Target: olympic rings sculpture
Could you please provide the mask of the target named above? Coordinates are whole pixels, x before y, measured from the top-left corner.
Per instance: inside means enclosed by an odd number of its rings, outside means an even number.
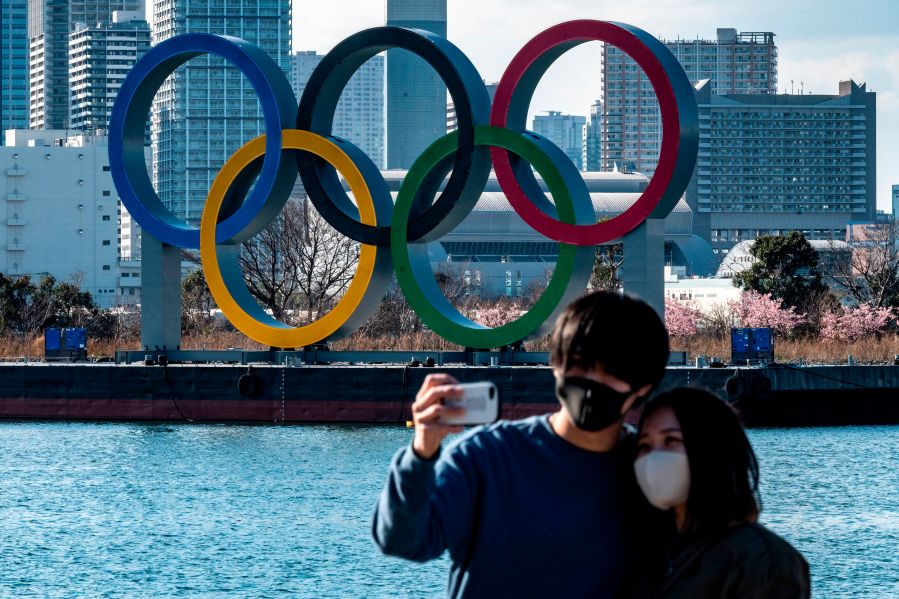
[[[468,347],[503,347],[544,333],[558,311],[585,289],[592,269],[593,246],[622,237],[648,218],[664,218],[678,201],[692,176],[698,145],[698,114],[691,84],[676,59],[660,40],[633,26],[612,22],[581,20],[558,24],[537,35],[516,54],[499,82],[492,107],[482,79],[469,59],[445,38],[426,31],[394,27],[378,27],[350,35],[323,58],[310,77],[299,104],[281,68],[258,47],[236,38],[207,34],[183,34],[156,45],[137,62],[124,81],[111,114],[109,150],[111,173],[122,203],[144,231],[166,245],[198,249],[210,292],[225,315],[246,336],[273,347],[302,347],[348,335],[369,318],[385,294],[394,273],[406,299],[425,324],[447,340]],[[585,182],[562,150],[541,136],[526,130],[526,116],[534,92],[545,71],[567,50],[591,40],[613,44],[634,59],[649,79],[660,105],[663,138],[657,170],[640,198],[625,213],[598,223]],[[245,144],[226,161],[210,187],[199,229],[180,221],[163,206],[149,179],[143,153],[145,123],[154,97],[165,78],[188,59],[206,54],[221,56],[244,73],[259,97],[266,133]],[[548,286],[532,308],[515,321],[492,329],[471,321],[450,304],[436,283],[425,245],[455,228],[475,208],[492,168],[513,209],[534,229],[560,244],[558,261]],[[456,108],[459,129],[433,142],[412,165],[394,202],[383,178],[371,159],[353,144],[330,134],[339,96],[356,70],[373,55],[398,47],[422,57],[444,81]],[[337,231],[361,244],[357,271],[344,296],[331,311],[306,326],[294,327],[281,323],[260,308],[247,289],[238,262],[240,244],[262,230],[278,215],[288,198],[298,173],[317,212]],[[553,200],[546,198],[532,171],[539,172]],[[342,174],[355,201],[347,195],[337,173]]]

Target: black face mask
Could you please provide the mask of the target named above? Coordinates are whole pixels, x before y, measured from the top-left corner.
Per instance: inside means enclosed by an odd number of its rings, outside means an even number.
[[[565,406],[575,425],[581,430],[593,432],[601,430],[610,426],[622,418],[621,408],[633,392],[619,392],[604,384],[588,378],[571,376],[556,380],[556,394],[561,403]]]

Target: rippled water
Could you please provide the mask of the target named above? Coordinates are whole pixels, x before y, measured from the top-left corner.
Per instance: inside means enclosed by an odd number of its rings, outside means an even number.
[[[380,556],[370,539],[370,516],[392,452],[410,438],[407,430],[396,427],[328,426],[284,427],[52,423],[0,423],[0,596],[274,597],[278,596],[343,597],[442,596],[447,562],[418,565]],[[751,431],[762,465],[766,523],[796,545],[811,562],[815,597],[899,597],[899,427]]]

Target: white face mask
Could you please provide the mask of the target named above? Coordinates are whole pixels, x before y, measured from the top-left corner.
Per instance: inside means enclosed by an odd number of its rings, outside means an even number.
[[[676,505],[686,502],[689,494],[690,484],[690,474],[688,457],[685,453],[657,450],[644,455],[637,459],[634,464],[635,472],[638,484],[649,502],[658,509],[667,510]]]

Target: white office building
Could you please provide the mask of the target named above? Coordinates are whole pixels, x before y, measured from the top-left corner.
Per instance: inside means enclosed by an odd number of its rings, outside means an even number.
[[[110,173],[106,138],[101,136],[69,135],[63,130],[8,130],[6,134],[6,145],[0,148],[0,207],[4,220],[0,230],[0,271],[9,276],[29,275],[35,281],[47,273],[59,280],[80,283],[82,289],[89,292],[100,307],[115,306],[121,299],[117,283],[119,250],[117,240],[118,216],[118,199]]]
[[[742,295],[742,290],[734,286],[731,278],[685,278],[666,266],[665,289],[665,298],[685,303],[701,313],[708,314],[722,308],[726,309],[731,302],[739,302]]]

